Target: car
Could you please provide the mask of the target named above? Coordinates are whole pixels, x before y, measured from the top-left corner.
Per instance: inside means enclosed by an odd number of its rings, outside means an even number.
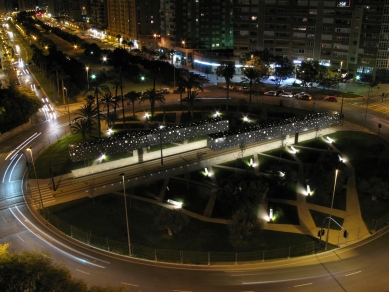
[[[241,91],[248,91],[249,89],[249,87],[241,86],[243,87],[240,87],[236,90]]]
[[[276,96],[280,96],[283,92],[284,94],[284,90],[276,90]]]
[[[284,92],[280,94],[281,97],[285,97],[289,98],[293,97],[293,94],[290,92]]]
[[[303,92],[297,92],[299,93],[295,93],[294,96],[294,97],[298,98],[303,95],[307,95],[309,93]]]
[[[169,88],[161,88],[163,89],[159,90],[160,93],[165,94],[169,94],[170,92]]]
[[[338,100],[336,96],[327,96],[324,100],[324,101],[331,102],[337,102]]]
[[[264,95],[275,96],[277,95],[277,92],[275,91],[267,91],[269,92],[265,92]]]
[[[301,95],[297,98],[299,99],[304,100],[312,100],[312,96],[308,94],[303,94],[305,95]]]
[[[233,85],[229,85],[229,89],[231,90],[235,88]],[[225,85],[222,87],[225,89],[227,89],[227,86]]]
[[[173,90],[173,92],[174,94],[185,93],[186,89],[185,91],[185,88],[179,89],[181,88],[177,88]]]

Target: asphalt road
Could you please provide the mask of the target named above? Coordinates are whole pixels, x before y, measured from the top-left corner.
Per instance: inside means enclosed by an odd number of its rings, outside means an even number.
[[[67,122],[67,116],[36,125],[4,142],[0,143],[0,172],[2,176],[0,192],[0,214],[1,218],[0,243],[10,242],[15,251],[36,249],[41,250],[48,250],[54,259],[65,264],[76,277],[83,279],[92,285],[125,285],[132,291],[297,291],[385,291],[389,285],[387,260],[389,256],[387,245],[389,241],[389,234],[384,231],[365,241],[352,246],[321,254],[293,259],[288,259],[262,263],[252,263],[245,265],[217,266],[185,266],[138,260],[114,255],[106,252],[98,251],[70,240],[41,222],[39,217],[24,203],[22,182],[26,168],[25,159],[31,160],[24,148],[31,147],[35,153],[41,151],[48,141],[56,138],[64,130],[58,126]],[[357,104],[345,103],[344,108],[347,120],[364,123],[364,108]],[[317,110],[339,110],[339,104],[316,101],[314,105],[310,102],[293,100],[295,107],[309,108],[313,107]],[[387,116],[379,113],[372,113],[367,116],[367,126],[373,125],[379,121],[387,121]],[[278,101],[278,98],[262,97],[264,102]],[[11,160],[13,154],[18,152],[18,156]]]

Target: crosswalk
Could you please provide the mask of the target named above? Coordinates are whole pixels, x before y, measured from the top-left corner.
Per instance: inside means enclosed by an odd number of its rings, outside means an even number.
[[[44,184],[39,186],[31,186],[29,189],[29,195],[32,202],[39,205],[40,201],[39,190],[41,195],[44,206],[48,204],[51,204],[55,202],[55,199],[53,195],[49,185],[48,184]]]

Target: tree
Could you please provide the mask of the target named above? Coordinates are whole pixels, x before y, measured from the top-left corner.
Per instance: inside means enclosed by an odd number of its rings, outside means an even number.
[[[373,176],[375,177],[370,177],[368,180],[364,179],[361,182],[358,186],[361,191],[368,194],[372,197],[372,200],[380,199],[383,200],[388,200],[389,198],[389,185],[387,181],[383,181],[381,178],[377,177]]]
[[[134,48],[134,42],[133,41],[129,41],[128,43],[129,49],[130,47],[130,53],[132,49],[133,46]]]
[[[303,61],[297,71],[296,78],[300,80],[301,80],[303,86],[307,88],[305,89],[308,90],[308,88],[312,83],[316,82],[318,78],[319,68],[320,66],[318,60],[313,60],[315,61]]]
[[[236,72],[235,63],[233,62],[222,62],[220,66],[218,66],[216,70],[216,74],[217,76],[225,78],[227,88],[226,99],[226,112],[228,112],[229,94],[229,89],[231,80],[234,76]]]
[[[291,61],[288,58],[284,56],[276,56],[274,62],[275,60],[275,66],[273,74],[273,78],[272,80],[277,86],[277,87],[282,84],[282,82],[286,80],[293,72],[293,65]]]
[[[101,83],[101,79],[99,75],[95,80],[93,86],[84,93],[84,95],[88,94],[89,92],[93,92],[93,95],[95,99],[96,103],[97,116],[98,130],[98,137],[101,138],[101,126],[100,110],[99,97],[104,95],[105,93],[109,92],[109,90],[108,86]]]
[[[76,134],[81,133],[83,140],[84,143],[86,134],[88,131],[88,123],[86,120],[82,119],[76,119],[78,120],[74,120],[74,121],[70,126],[71,132],[72,134]]]
[[[184,226],[188,224],[190,220],[189,217],[182,213],[176,210],[174,210],[163,208],[159,213],[155,220],[156,224],[163,227],[167,229],[169,236],[176,234],[181,231]]]
[[[154,88],[151,88],[145,92],[141,97],[140,99],[140,103],[141,103],[147,100],[150,102],[151,119],[152,118],[154,117],[155,106],[155,102],[164,103],[165,99],[163,95],[155,90]]]
[[[204,68],[204,72],[206,75],[208,80],[208,75],[212,73],[213,71],[211,67],[212,66],[207,66]]]
[[[135,102],[140,99],[141,94],[139,92],[131,91],[127,93],[123,96],[127,99],[130,100],[130,101],[132,104],[133,117],[135,117],[135,113],[134,108]]]
[[[249,105],[248,103],[249,108],[251,108],[252,96],[252,86],[254,81],[258,80],[260,76],[260,72],[254,67],[243,68],[243,73],[244,77],[241,77],[243,83],[244,82],[248,82],[249,84]]]
[[[104,108],[107,108],[107,113],[105,117],[106,117],[106,122],[109,128],[113,125],[112,124],[110,120],[110,105],[115,105],[113,104],[117,103],[116,99],[114,99],[112,98],[112,94],[110,90],[109,91],[109,87],[106,92],[103,93],[102,103],[104,104]]]
[[[118,95],[118,89],[120,88],[121,84],[120,80],[115,78],[116,79],[114,79],[110,82],[113,87],[111,87],[115,90],[115,94],[114,98],[116,99]],[[117,105],[115,102],[114,107],[114,113],[116,116],[116,109]]]
[[[186,102],[187,100],[188,106],[188,111],[191,115],[192,120],[193,118],[193,112],[194,104],[197,100],[198,102],[198,93],[195,91],[191,91],[188,96]]]
[[[341,79],[341,75],[336,72],[332,71],[329,67],[325,66],[320,66],[318,72],[318,85],[322,87],[323,89],[327,88],[328,89],[331,87],[338,85]]]
[[[230,240],[231,244],[235,245],[240,245],[245,242],[249,238],[250,238],[253,233],[254,229],[260,229],[261,226],[254,211],[246,206],[243,206],[236,211],[233,215],[228,226],[230,233]]]
[[[9,244],[0,245],[0,291],[14,292],[25,291],[54,291],[71,292],[75,291],[80,292],[118,292],[125,291],[124,287],[117,288],[94,286],[89,289],[86,283],[82,280],[74,278],[68,269],[63,265],[55,262],[48,252],[44,252],[40,253],[35,251],[23,251],[18,254],[7,251]]]
[[[93,96],[89,96],[89,101],[88,101],[79,109],[75,112],[76,116],[74,120],[82,119],[85,120],[85,124],[86,123],[89,136],[91,136],[92,129],[95,122],[97,112],[97,108],[92,101],[93,101],[94,97]]]

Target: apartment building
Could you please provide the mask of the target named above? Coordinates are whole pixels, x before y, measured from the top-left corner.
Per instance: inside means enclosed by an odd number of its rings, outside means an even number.
[[[287,56],[297,64],[304,60],[319,60],[321,64],[333,67],[365,80],[376,78],[382,82],[389,82],[389,65],[388,61],[389,53],[389,0],[232,0],[228,1],[214,0],[161,0],[161,45],[168,49],[174,49],[180,53],[184,49],[183,40],[185,44],[185,55],[193,54],[193,61],[196,67],[196,59],[201,57],[201,63],[211,64],[216,60],[211,56],[216,56],[217,61],[221,60],[220,53],[211,53],[225,49],[233,49],[233,59],[230,54],[224,54],[229,60],[234,59],[238,62],[240,55],[256,50],[267,49],[276,55]]]
[[[159,39],[160,31],[159,8],[160,0],[107,0],[107,6],[108,26],[107,31],[109,39],[114,40],[119,35],[128,42],[133,41],[137,47],[151,48],[155,49],[156,44],[154,35],[157,35]]]

